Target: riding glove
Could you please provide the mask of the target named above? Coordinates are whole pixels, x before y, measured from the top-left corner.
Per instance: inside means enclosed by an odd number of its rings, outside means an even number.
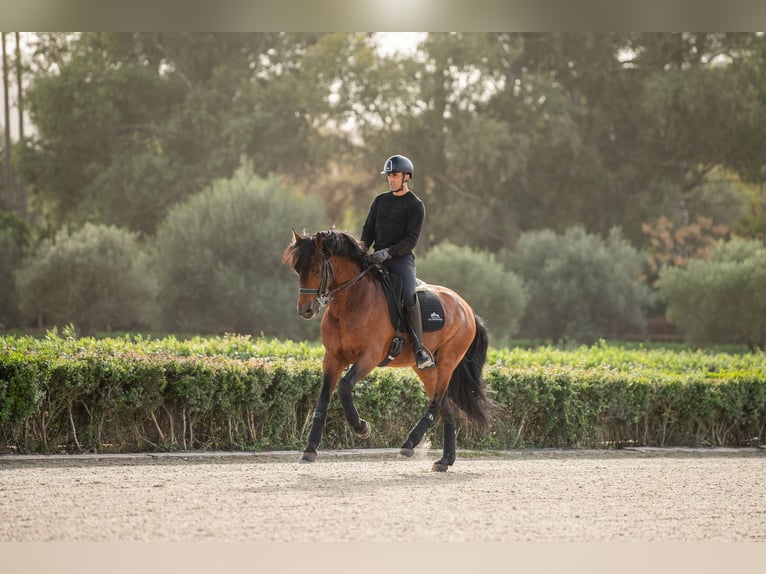
[[[392,255],[390,253],[388,247],[380,250],[373,253],[372,256],[373,260],[377,263],[382,263],[390,259],[391,259]]]

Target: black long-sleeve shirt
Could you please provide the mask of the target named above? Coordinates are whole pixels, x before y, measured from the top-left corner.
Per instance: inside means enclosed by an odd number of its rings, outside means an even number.
[[[425,220],[425,205],[411,190],[404,195],[398,197],[391,192],[385,192],[378,195],[374,199],[367,217],[362,229],[361,241],[368,246],[372,245],[376,251],[387,247],[392,256],[401,256],[412,252],[416,245]]]

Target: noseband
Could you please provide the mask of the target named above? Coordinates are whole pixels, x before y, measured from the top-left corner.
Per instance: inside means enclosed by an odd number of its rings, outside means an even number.
[[[369,266],[354,277],[333,289],[328,290],[330,276],[335,276],[330,258],[326,253],[322,252],[322,261],[321,278],[319,287],[315,289],[303,288],[299,288],[299,295],[316,295],[315,299],[320,308],[328,305],[332,301],[335,294],[357,283],[370,270]]]

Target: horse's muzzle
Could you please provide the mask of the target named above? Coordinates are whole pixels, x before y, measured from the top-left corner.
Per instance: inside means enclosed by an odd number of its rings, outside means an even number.
[[[297,311],[299,316],[304,319],[311,319],[315,317],[318,311],[319,305],[315,300],[310,302],[302,304],[297,306]]]

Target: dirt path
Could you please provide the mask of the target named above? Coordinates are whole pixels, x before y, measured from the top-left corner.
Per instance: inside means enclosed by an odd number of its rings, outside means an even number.
[[[476,541],[766,541],[766,451],[760,449],[726,450],[512,451],[505,453],[459,453],[455,466],[447,473],[430,473],[430,463],[438,457],[435,451],[422,452],[412,461],[396,460],[396,450],[322,452],[316,464],[299,464],[298,453],[245,454],[217,453],[175,455],[26,457],[0,455],[0,496],[4,502],[0,520],[0,542],[43,541],[284,541],[288,542],[365,541],[407,542]]]

